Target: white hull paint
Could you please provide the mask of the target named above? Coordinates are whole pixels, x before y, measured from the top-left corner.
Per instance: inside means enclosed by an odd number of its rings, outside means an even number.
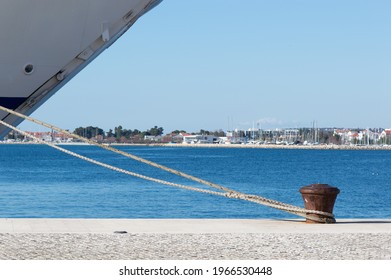
[[[163,0],[33,0],[2,0],[0,6],[0,105],[28,115],[35,110],[103,51],[113,43],[132,26],[137,19]],[[23,120],[0,111],[0,119],[15,126]],[[0,126],[0,138],[4,137],[10,129]]]

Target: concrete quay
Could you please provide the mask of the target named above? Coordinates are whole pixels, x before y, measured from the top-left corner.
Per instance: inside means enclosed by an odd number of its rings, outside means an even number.
[[[0,219],[0,259],[79,260],[124,260],[128,259],[139,260],[205,260],[209,259],[224,260],[234,259],[253,260],[257,259],[274,260],[391,260],[391,219],[372,220],[352,219],[339,219],[336,224],[307,224],[301,220],[266,220],[212,219]]]

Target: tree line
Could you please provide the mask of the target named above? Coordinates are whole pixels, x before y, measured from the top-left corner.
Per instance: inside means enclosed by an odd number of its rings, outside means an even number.
[[[114,138],[119,139],[124,138],[129,139],[133,137],[143,138],[146,136],[159,136],[163,135],[164,128],[156,126],[151,128],[144,131],[141,131],[137,129],[131,130],[133,129],[125,129],[120,125],[113,129],[109,129],[108,133],[102,129],[98,127],[91,126],[83,127],[79,127],[75,129],[73,133],[78,135],[89,139],[94,138],[98,138],[99,136],[103,139],[110,138]]]

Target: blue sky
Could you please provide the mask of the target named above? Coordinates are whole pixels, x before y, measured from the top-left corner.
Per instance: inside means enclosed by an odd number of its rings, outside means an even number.
[[[391,34],[391,1],[281,0],[164,0],[161,4],[140,19],[129,31],[35,112],[32,116],[71,130],[79,126],[98,126],[106,130],[122,124],[124,128],[146,130],[156,125],[164,127],[166,133],[176,129],[191,131],[235,128],[246,129],[258,124],[262,128],[274,128],[311,126],[314,120],[319,127],[391,127]],[[23,123],[22,128],[29,129],[30,125]]]

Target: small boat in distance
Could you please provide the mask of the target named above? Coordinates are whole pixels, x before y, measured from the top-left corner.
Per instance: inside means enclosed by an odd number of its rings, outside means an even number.
[[[0,105],[24,114],[29,115],[47,100],[58,90],[108,47],[112,44],[132,26],[138,18],[159,4],[163,0],[96,0],[92,1],[84,0],[36,0],[32,1],[24,0],[3,0],[0,4]],[[23,120],[0,110],[0,119],[15,126]],[[0,140],[9,132],[8,128],[0,125]]]

